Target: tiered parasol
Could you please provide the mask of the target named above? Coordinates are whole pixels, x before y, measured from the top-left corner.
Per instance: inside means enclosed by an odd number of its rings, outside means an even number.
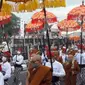
[[[82,5],[81,5],[78,7],[72,9],[68,14],[67,18],[69,19],[73,19],[77,20],[77,21],[79,24],[81,28],[81,54],[82,52],[82,32],[84,28],[83,27],[85,16],[85,9],[84,0],[82,0]]]
[[[66,31],[67,40],[66,43],[66,48],[68,48],[68,31],[74,31],[79,29],[80,27],[76,21],[74,20],[70,20],[64,19],[66,20],[62,20],[62,21],[57,24],[59,25],[57,25],[61,32],[62,31]]]
[[[82,5],[81,5],[78,7],[74,8],[68,13],[68,17],[66,18],[70,19],[74,19],[77,20],[77,21],[79,24],[81,28],[81,53],[82,55],[83,50],[82,52],[82,41],[83,41],[82,37],[82,33],[84,28],[83,23],[84,25],[85,15],[85,9],[84,0],[82,0]],[[82,57],[81,55],[80,63],[81,65],[82,63]]]
[[[32,17],[32,22],[40,21],[44,22],[44,17],[45,19],[44,12],[43,10],[39,12],[36,12]],[[46,19],[48,23],[52,23],[57,22],[57,18],[53,13],[46,11]]]
[[[68,31],[66,32],[70,31],[74,31],[79,29],[80,27],[76,21],[74,20],[69,20],[66,19],[62,20],[62,21],[57,24],[59,25],[57,25],[60,31]]]
[[[25,28],[26,32],[35,32],[43,29],[44,25],[44,23],[40,21],[39,22],[33,23],[31,22],[26,25],[26,30]]]
[[[76,41],[80,40],[80,36],[70,36],[69,39],[70,40]]]
[[[0,25],[3,25],[9,23],[11,19],[11,15],[4,15],[4,13],[0,12]]]

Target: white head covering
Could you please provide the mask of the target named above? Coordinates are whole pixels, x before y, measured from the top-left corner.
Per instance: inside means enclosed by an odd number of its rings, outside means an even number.
[[[2,51],[3,52],[9,51],[8,50],[7,42],[3,41],[2,44],[4,47]]]
[[[3,45],[7,45],[7,42],[3,41],[2,43]]]

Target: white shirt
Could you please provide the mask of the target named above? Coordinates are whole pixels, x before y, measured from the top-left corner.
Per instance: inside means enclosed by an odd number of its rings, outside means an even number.
[[[75,60],[77,60],[78,64],[85,64],[85,53],[84,51],[81,55],[81,53],[77,53],[75,56]],[[80,62],[81,60],[82,58],[82,62]]]
[[[62,52],[61,58],[62,56],[63,63],[65,63],[67,55],[63,53]]]
[[[4,78],[2,73],[0,71],[0,85],[4,85]]]
[[[13,58],[13,62],[19,65],[21,65],[23,63],[24,57],[21,55],[15,55]]]
[[[53,63],[53,76],[61,77],[65,76],[65,71],[62,64],[59,62],[55,60]],[[47,61],[46,66],[51,67],[51,63],[49,61],[48,63]]]
[[[82,64],[85,64],[85,52],[83,52],[82,55]]]
[[[47,62],[46,59],[48,60],[48,59],[46,55],[44,57],[44,53],[43,52],[41,57],[42,61],[42,65],[43,65]]]
[[[11,66],[9,62],[8,61],[2,64],[2,71],[5,72],[4,79],[7,79],[11,77]]]
[[[78,63],[79,65],[80,63],[81,53],[76,53],[75,55],[75,59]]]

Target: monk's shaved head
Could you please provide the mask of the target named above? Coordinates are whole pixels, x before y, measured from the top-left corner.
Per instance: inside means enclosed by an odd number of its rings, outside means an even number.
[[[37,54],[33,54],[31,58],[31,61],[41,61],[41,56]]]

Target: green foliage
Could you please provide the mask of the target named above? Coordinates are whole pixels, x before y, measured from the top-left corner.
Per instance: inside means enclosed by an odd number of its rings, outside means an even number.
[[[10,38],[15,32],[17,34],[20,27],[19,25],[20,25],[20,18],[15,16],[14,14],[11,14],[13,16],[11,17],[11,21],[7,24],[4,25],[3,27],[0,27],[0,38],[2,38],[4,36],[4,34],[7,34]],[[16,28],[16,27],[18,27]],[[16,30],[17,30],[17,31]],[[16,31],[16,32],[15,31]]]

